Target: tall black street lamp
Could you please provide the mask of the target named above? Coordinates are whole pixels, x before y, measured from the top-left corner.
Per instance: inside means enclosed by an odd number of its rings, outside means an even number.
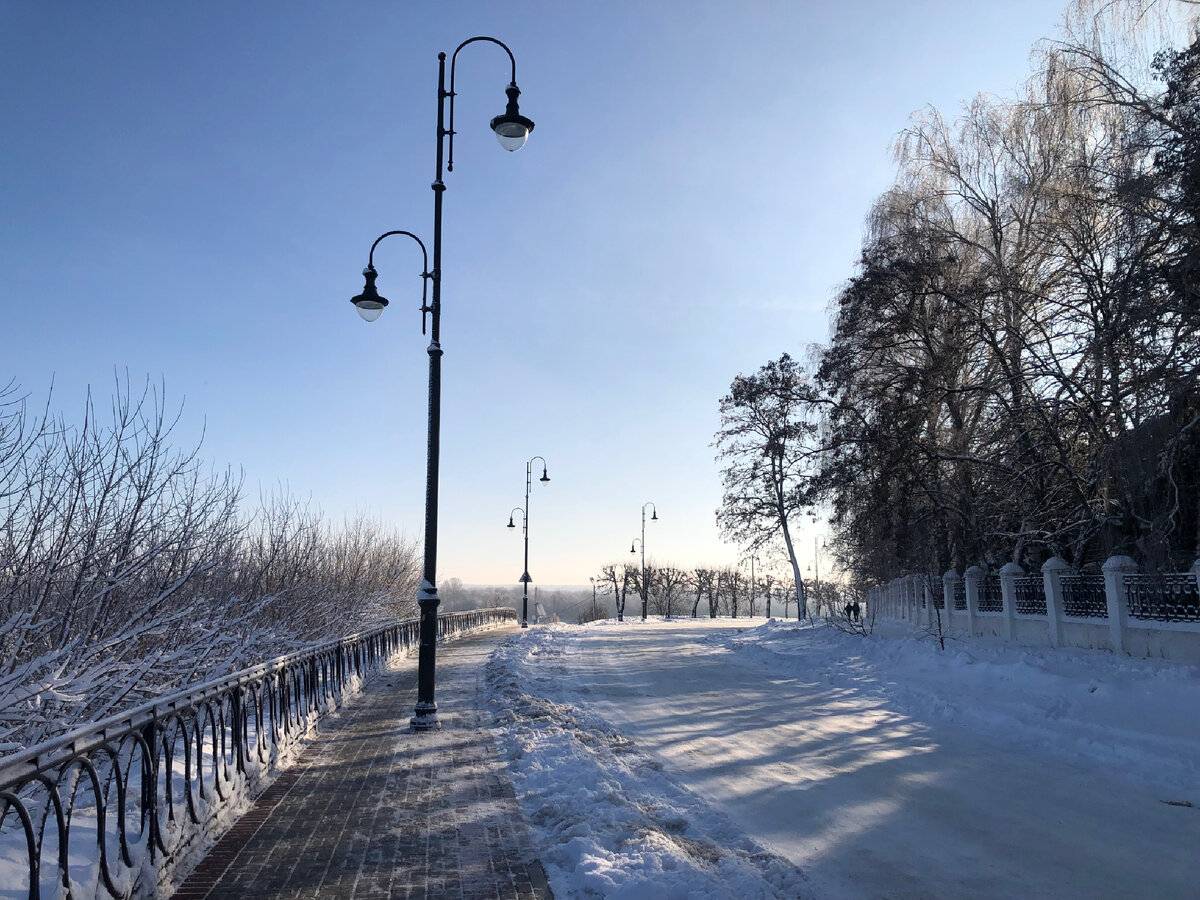
[[[439,728],[437,708],[434,696],[438,598],[436,583],[441,374],[440,316],[443,179],[443,161],[447,137],[450,141],[446,171],[453,171],[455,68],[458,53],[471,42],[486,41],[499,45],[507,54],[511,63],[511,80],[506,88],[507,104],[505,112],[491,120],[490,125],[502,147],[509,151],[519,150],[534,127],[533,122],[520,114],[518,107],[519,90],[515,81],[515,59],[509,48],[497,39],[481,36],[468,39],[458,46],[451,57],[450,90],[445,87],[446,53],[439,53],[436,176],[431,186],[434,194],[433,266],[422,273],[422,277],[432,281],[432,303],[422,303],[422,330],[424,334],[428,314],[432,316],[431,339],[427,349],[429,361],[427,463],[423,575],[417,598],[420,609],[420,627],[418,673],[418,697],[411,725],[417,731]],[[361,316],[368,321],[376,320],[388,304],[388,300],[378,294],[375,285],[377,275],[372,258],[364,272],[366,282],[362,293],[352,299]],[[449,98],[449,125],[447,129],[446,102]]]
[[[642,505],[641,514],[642,521],[641,528],[641,588],[642,610],[642,621],[645,622],[647,618],[648,588],[646,581],[645,547],[645,532],[646,522],[645,511],[647,506],[651,507],[652,511],[651,521],[658,521],[655,504],[648,501]],[[635,553],[634,544],[640,540],[635,538],[631,545],[630,554]]]
[[[598,618],[597,609],[597,602],[595,580],[594,576],[589,578],[593,592],[593,622]]]
[[[525,504],[524,509],[514,508],[513,512],[520,510],[523,514],[524,554],[524,566],[520,581],[523,587],[521,628],[528,628],[527,612],[528,604],[528,584],[533,582],[529,572],[529,550],[528,517],[529,499],[532,480],[532,464],[534,460],[541,460],[543,464],[543,473],[539,481],[544,484],[550,481],[547,472],[547,464],[544,458],[540,456],[535,456],[527,462],[525,497]],[[512,513],[507,528],[515,528]]]
[[[812,565],[808,568],[814,571],[814,603],[820,605],[819,570],[819,550],[825,546],[824,537],[819,535],[814,535],[814,562],[815,570]],[[820,540],[820,548],[818,545],[818,540]]]

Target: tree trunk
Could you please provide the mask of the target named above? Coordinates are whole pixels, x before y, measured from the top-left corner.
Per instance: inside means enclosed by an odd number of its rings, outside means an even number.
[[[787,513],[783,500],[782,491],[782,485],[777,482],[776,494],[777,498],[777,512],[784,539],[789,561],[793,571],[798,611],[797,620],[801,620],[807,616],[807,606],[803,581],[790,532]]]

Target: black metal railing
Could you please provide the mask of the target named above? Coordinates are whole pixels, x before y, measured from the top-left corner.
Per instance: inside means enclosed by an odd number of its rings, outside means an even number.
[[[56,897],[153,895],[155,886],[142,883],[148,871],[158,877],[228,815],[233,801],[249,798],[278,764],[285,764],[322,713],[338,707],[373,670],[419,643],[419,620],[413,619],[309,648],[144,704],[124,714],[79,728],[0,762],[0,863],[28,857],[24,883],[0,883],[0,897]],[[514,609],[504,608],[445,614],[438,619],[438,639],[516,619]]]
[[[1191,573],[1165,573],[1161,574],[1129,574],[1124,577],[1129,617],[1142,620],[1188,622],[1200,622],[1200,593],[1195,575]]]
[[[1003,606],[1000,580],[998,576],[992,575],[986,575],[979,581],[979,594],[977,602],[977,612],[1003,612]]]
[[[1079,574],[1065,574],[1061,578],[1063,604],[1063,614],[1070,617],[1083,618],[1108,618],[1108,610],[1105,589],[1104,576],[1100,574]]]
[[[1047,604],[1043,577],[1039,575],[1017,576],[1014,580],[1014,608],[1016,614],[1047,616]]]

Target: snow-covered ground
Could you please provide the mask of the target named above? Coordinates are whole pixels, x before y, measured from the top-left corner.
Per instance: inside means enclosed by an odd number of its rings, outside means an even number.
[[[906,633],[880,629],[868,639],[787,621],[675,619],[532,628],[507,641],[489,663],[498,743],[510,762],[521,806],[536,830],[540,854],[557,897],[1056,898],[1200,897],[1200,669],[1091,651],[1027,648],[996,641],[949,642],[946,651]]]

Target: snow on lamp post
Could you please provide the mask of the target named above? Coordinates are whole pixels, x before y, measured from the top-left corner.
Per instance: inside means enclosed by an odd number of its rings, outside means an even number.
[[[427,265],[422,277],[432,282],[431,302],[421,306],[423,334],[428,316],[432,315],[430,344],[427,349],[429,360],[427,463],[423,573],[417,596],[420,612],[418,668],[418,697],[411,725],[417,732],[439,728],[434,691],[437,631],[437,610],[439,602],[436,586],[438,502],[438,476],[440,452],[441,372],[440,316],[442,209],[445,186],[443,179],[443,159],[447,156],[445,169],[453,172],[455,69],[458,53],[469,44],[482,41],[496,44],[504,50],[511,62],[511,79],[506,89],[507,103],[505,112],[493,118],[489,124],[502,147],[510,152],[520,149],[535,124],[520,114],[515,73],[515,58],[507,46],[495,38],[480,36],[470,38],[459,45],[450,59],[450,89],[446,89],[446,52],[439,53],[436,167],[436,177],[431,187],[434,192],[433,267]],[[366,284],[362,293],[352,299],[360,314],[366,321],[375,321],[389,302],[378,294],[375,285],[377,275],[372,260],[364,272]]]

